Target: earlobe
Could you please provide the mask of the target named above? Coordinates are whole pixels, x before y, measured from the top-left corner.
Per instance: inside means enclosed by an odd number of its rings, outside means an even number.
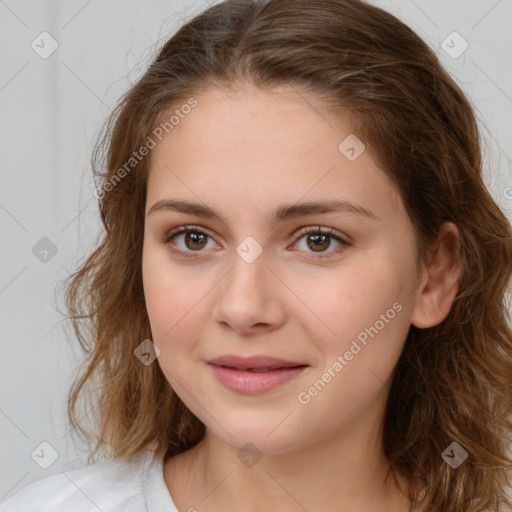
[[[454,299],[458,291],[459,280],[462,274],[463,266],[460,254],[460,234],[456,225],[447,221],[442,227],[437,241],[429,251],[428,264],[418,290],[418,298],[411,317],[411,323],[418,328],[428,328],[439,324],[448,316]]]

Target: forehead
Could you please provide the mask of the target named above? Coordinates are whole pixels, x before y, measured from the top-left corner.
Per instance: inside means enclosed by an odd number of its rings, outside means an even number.
[[[169,198],[193,199],[197,202],[203,201],[216,210],[225,211],[240,209],[241,213],[251,208],[265,215],[277,205],[305,200],[348,200],[372,211],[382,218],[405,215],[399,195],[387,176],[352,132],[347,118],[326,113],[315,99],[290,89],[278,89],[271,91],[244,88],[232,91],[213,89],[196,96],[197,106],[157,143],[151,154],[148,184],[148,208],[156,201]]]

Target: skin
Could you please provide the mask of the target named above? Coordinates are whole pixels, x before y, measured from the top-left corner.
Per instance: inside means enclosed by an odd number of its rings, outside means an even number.
[[[290,89],[260,90],[241,86],[233,92],[213,88],[196,97],[199,105],[154,148],[150,156],[143,254],[143,284],[154,343],[160,350],[158,364],[182,401],[206,425],[206,438],[187,452],[164,461],[164,479],[178,510],[217,511],[225,510],[266,511],[278,501],[280,511],[406,512],[411,503],[385,474],[388,467],[382,448],[382,424],[391,378],[411,324],[423,329],[438,324],[447,316],[457,289],[461,266],[457,256],[458,230],[448,222],[430,253],[428,267],[416,267],[413,227],[399,195],[368,150],[350,162],[337,147],[352,132],[347,119],[327,115]],[[227,389],[217,380],[206,361],[224,354],[252,355],[263,354],[311,365],[295,380],[252,397]],[[267,217],[278,205],[332,199],[350,201],[375,213],[377,220],[345,212],[316,214],[283,221],[272,227]],[[307,405],[298,401],[298,394],[308,390],[349,347],[358,334],[373,325],[396,302],[402,307]],[[208,205],[220,213],[226,222],[171,211],[148,211],[161,199],[188,200]],[[332,238],[317,250],[299,230],[308,226],[333,228],[332,234],[352,243],[338,253],[341,243]],[[180,233],[167,246],[160,240],[175,227],[193,224],[209,237],[199,247]],[[264,251],[250,264],[235,250],[250,235]],[[237,457],[237,451],[250,441],[262,457],[250,468]],[[403,490],[413,485],[405,474],[398,477]],[[186,259],[170,248],[195,256]]]

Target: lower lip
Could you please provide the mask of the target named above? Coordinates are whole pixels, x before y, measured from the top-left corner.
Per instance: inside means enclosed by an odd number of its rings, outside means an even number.
[[[291,368],[286,368],[278,369],[266,372],[257,373],[209,364],[218,380],[226,387],[231,390],[246,394],[253,395],[265,392],[294,379],[304,372],[308,366],[303,366]]]

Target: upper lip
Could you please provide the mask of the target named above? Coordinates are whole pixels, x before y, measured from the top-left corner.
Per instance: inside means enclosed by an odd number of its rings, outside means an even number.
[[[289,361],[263,355],[259,355],[248,357],[242,357],[234,355],[226,355],[208,361],[209,364],[220,366],[225,366],[242,370],[251,369],[269,368],[272,369],[287,367],[308,366],[306,363]]]

